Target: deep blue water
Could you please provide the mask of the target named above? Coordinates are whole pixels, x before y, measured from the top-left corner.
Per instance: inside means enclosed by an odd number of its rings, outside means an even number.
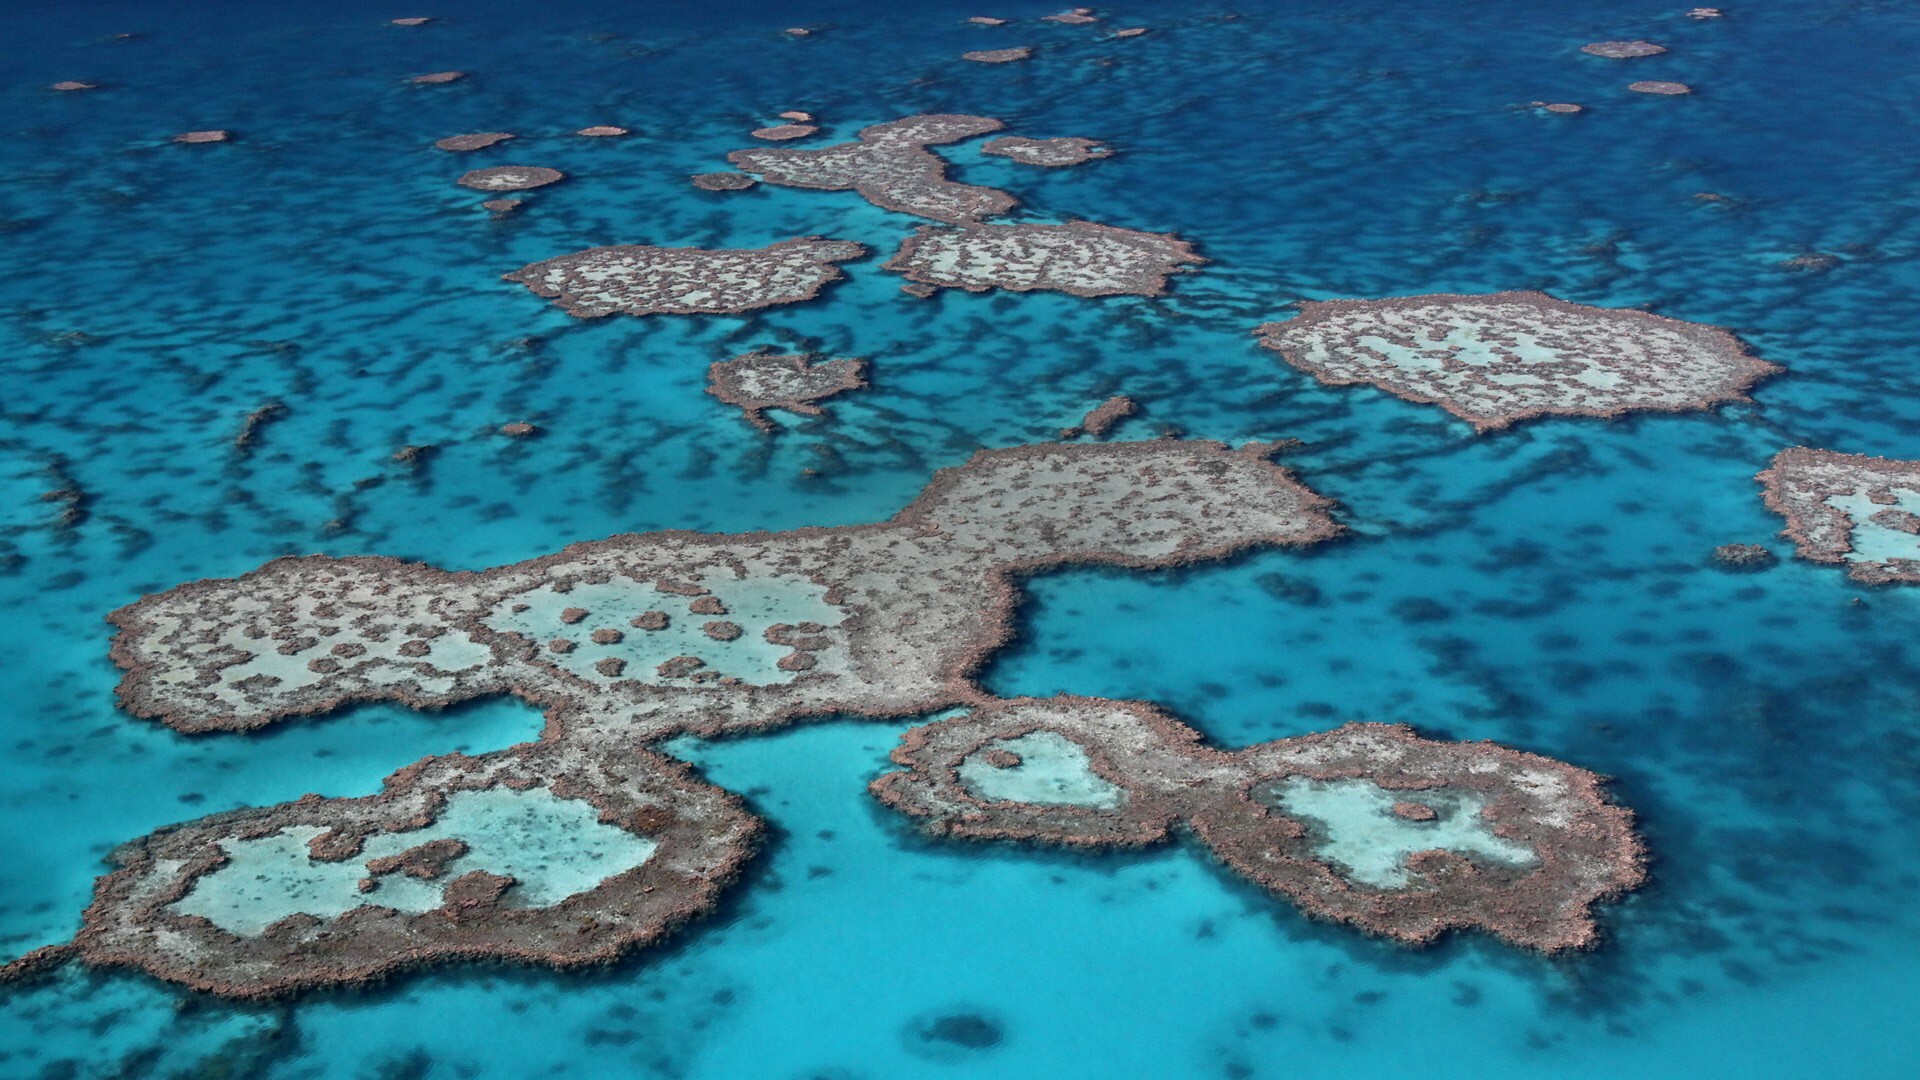
[[[624,530],[782,528],[880,519],[973,448],[1040,441],[1115,391],[1146,406],[1118,437],[1302,438],[1288,465],[1341,503],[1347,541],[1175,574],[1060,573],[1033,583],[1020,639],[986,674],[993,691],[1150,698],[1232,747],[1362,719],[1405,721],[1434,736],[1495,739],[1615,776],[1656,857],[1650,885],[1602,914],[1607,941],[1593,954],[1545,960],[1469,936],[1413,953],[1303,918],[1181,848],[1098,858],[925,842],[866,796],[899,726],[831,721],[742,741],[673,745],[770,819],[777,837],[722,911],[666,948],[586,976],[472,968],[403,979],[376,993],[239,1008],[129,975],[74,972],[0,994],[0,1076],[683,1076],[690,1077],[1913,1076],[1920,864],[1920,599],[1794,561],[1753,576],[1713,568],[1714,544],[1779,541],[1750,477],[1788,444],[1919,458],[1920,12],[1903,3],[1772,0],[1692,22],[1681,3],[1136,4],[1087,29],[1032,22],[1054,6],[814,0],[669,6],[593,0],[430,4],[12,1],[0,13],[0,371],[0,746],[0,957],[68,938],[112,846],[183,818],[315,792],[352,796],[425,753],[497,749],[537,735],[539,716],[513,702],[429,714],[365,707],[255,736],[187,739],[115,710],[104,613],[146,592],[296,552],[381,553],[477,568]],[[1373,391],[1323,389],[1255,347],[1249,329],[1296,299],[1522,288],[1730,326],[1789,372],[1719,415],[1537,423],[1492,436]],[[783,108],[817,112],[832,138],[916,111],[997,115],[1022,135],[1099,137],[1117,156],[1054,173],[950,148],[956,175],[1019,195],[1024,217],[1179,231],[1213,261],[1163,301],[955,295],[915,302],[877,264],[916,223],[847,194],[770,189],[716,196],[686,185]],[[744,317],[574,320],[498,275],[594,243],[756,246],[809,232],[864,241],[877,251],[820,301]],[[874,385],[768,440],[703,393],[706,364],[762,344],[869,357]],[[571,176],[495,222],[452,179],[483,164],[553,165]],[[1000,1025],[999,1046],[953,1050],[914,1034],[928,1018],[962,1012]],[[1622,63],[1579,55],[1582,43],[1625,36],[1664,42],[1670,55]],[[272,400],[288,408],[245,457],[229,445],[245,414]],[[522,137],[474,155],[435,152],[432,139],[488,129]],[[1041,47],[1031,63],[985,68],[957,54],[1012,43]],[[78,486],[88,515],[68,528],[41,492]],[[1694,83],[1689,99],[1628,94],[1640,77]],[[169,135],[233,127],[236,143],[181,149]],[[418,474],[388,460],[406,443],[440,447]],[[1533,99],[1588,104],[1575,119],[1512,108]],[[1778,265],[1813,250],[1842,260],[1823,274]],[[455,67],[472,78],[416,89],[402,77]],[[511,443],[487,432],[524,418],[547,435]],[[636,130],[622,141],[568,134],[604,122]],[[93,94],[46,93],[61,78],[106,84]],[[963,25],[975,13],[1022,20],[994,31]],[[1103,30],[1137,23],[1153,34],[1111,43]]]

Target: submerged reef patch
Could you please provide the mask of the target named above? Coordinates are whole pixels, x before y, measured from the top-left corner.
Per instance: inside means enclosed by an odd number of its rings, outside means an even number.
[[[469,171],[457,180],[459,185],[483,191],[500,192],[529,190],[557,183],[565,178],[565,173],[547,167],[504,166]]]
[[[1123,395],[1115,395],[1103,401],[1084,416],[1076,429],[1067,429],[1064,435],[1069,436],[1083,434],[1096,438],[1104,437],[1114,425],[1138,412],[1138,406],[1132,399]]]
[[[695,248],[664,248],[641,245],[599,247],[542,261],[503,276],[505,280],[517,282],[580,317],[600,317],[618,312],[636,315],[658,314],[736,313],[811,299],[826,285],[845,276],[836,264],[861,257],[867,252],[860,243],[805,236],[758,249],[715,250]]]
[[[993,118],[956,114],[932,114],[905,118],[862,129],[855,142],[808,150],[744,149],[727,155],[730,163],[772,185],[833,191],[852,190],[879,207],[950,223],[967,223],[1004,213],[1018,203],[1012,196],[995,189],[960,183],[946,178],[946,162],[926,147],[951,143],[1000,130],[1005,125]]]
[[[1001,49],[968,51],[962,54],[962,59],[981,63],[996,64],[1028,60],[1034,52],[1030,47],[1021,46]]]
[[[1780,452],[1756,479],[1763,484],[1765,505],[1788,520],[1783,535],[1795,543],[1797,556],[1812,561],[1846,566],[1849,577],[1869,585],[1920,581],[1920,461],[1902,461],[1796,446]]]
[[[769,141],[787,141],[807,137],[817,133],[819,129],[815,126],[797,123],[788,123],[756,129],[750,133],[753,137]]]
[[[1112,155],[1112,151],[1097,141],[1081,137],[1062,137],[1046,139],[1035,139],[1016,136],[1008,136],[990,140],[981,146],[981,153],[1006,157],[1021,163],[1046,167],[1065,167]]]
[[[1566,302],[1538,292],[1505,292],[1481,295],[1438,294],[1385,300],[1342,300],[1304,303],[1297,318],[1257,326],[1259,342],[1326,385],[1370,384],[1409,401],[1436,404],[1483,432],[1549,414],[1615,418],[1631,411],[1700,411],[1728,401],[1743,401],[1754,383],[1782,369],[1750,355],[1743,343],[1727,330],[1631,310],[1598,308]]]
[[[690,179],[695,186],[708,191],[731,191],[744,190],[755,186],[757,182],[754,178],[743,173],[725,171],[691,174]]]
[[[470,152],[489,147],[503,141],[515,138],[514,134],[503,132],[483,132],[446,137],[436,141],[433,145],[438,149],[451,152]]]
[[[113,613],[123,706],[185,732],[242,731],[353,702],[393,700],[421,708],[509,693],[546,709],[541,740],[478,757],[431,757],[392,776],[380,795],[357,799],[305,798],[273,808],[226,813],[158,832],[119,850],[73,945],[85,963],[136,967],[196,987],[245,998],[372,979],[401,967],[485,956],[564,966],[606,960],[707,908],[749,852],[759,824],[729,795],[642,748],[672,735],[744,733],[837,713],[889,718],[994,702],[972,682],[986,658],[1008,640],[1021,577],[1070,563],[1156,569],[1221,558],[1256,546],[1312,545],[1339,532],[1328,503],[1267,458],[1271,446],[1165,441],[1100,445],[1047,444],[978,453],[967,464],[941,471],[908,507],[884,524],[730,535],[666,532],[619,536],[487,571],[454,573],[386,558],[285,557],[235,579],[199,581],[144,598]],[[1004,793],[1026,799],[1053,790],[1068,807],[1105,807],[1113,794],[1063,745],[1030,739]],[[517,844],[552,849],[529,863]]]
[[[1227,752],[1206,747],[1199,734],[1148,704],[1084,698],[1002,700],[907,732],[892,759],[907,770],[883,775],[870,785],[876,796],[938,836],[1044,842],[1084,848],[1146,845],[1182,827],[1236,872],[1319,917],[1352,924],[1407,943],[1423,943],[1452,928],[1478,928],[1514,944],[1545,951],[1589,947],[1597,940],[1591,905],[1633,889],[1643,880],[1643,854],[1628,811],[1607,800],[1598,776],[1572,766],[1488,743],[1426,741],[1402,725],[1361,724]]]
[[[865,388],[865,361],[857,358],[843,358],[817,362],[807,355],[780,355],[758,351],[715,363],[709,366],[709,394],[741,409],[750,423],[764,431],[774,431],[774,425],[763,415],[768,408],[812,416],[822,415],[823,410],[814,403],[846,391]]]
[[[1668,48],[1642,40],[1608,41],[1592,43],[1582,47],[1581,52],[1594,56],[1612,59],[1627,59],[1644,57],[1662,54],[1668,52]]]
[[[1153,297],[1165,294],[1169,276],[1191,265],[1205,262],[1187,242],[1170,233],[1150,233],[1080,221],[1060,224],[971,225],[959,228],[921,227],[883,267],[920,284],[980,292],[994,287],[1014,291],[1054,290],[1084,297],[1130,294]]]

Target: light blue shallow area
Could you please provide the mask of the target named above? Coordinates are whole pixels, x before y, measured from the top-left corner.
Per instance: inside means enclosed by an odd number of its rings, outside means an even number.
[[[169,907],[183,914],[203,917],[235,935],[255,936],[282,919],[299,912],[330,920],[368,902],[412,914],[440,907],[449,885],[465,874],[484,871],[511,879],[501,901],[513,907],[546,908],[645,863],[658,844],[598,820],[598,810],[582,800],[559,798],[546,788],[499,788],[451,793],[434,821],[423,829],[373,834],[354,857],[339,862],[313,859],[310,842],[328,833],[326,826],[295,826],[264,837],[220,841],[225,863],[196,880],[191,890]],[[394,858],[425,844],[450,838],[465,846],[429,880],[401,871],[374,875],[371,861]],[[375,884],[364,892],[359,883],[370,878]]]
[[[362,795],[423,754],[497,749],[538,736],[539,716],[500,701],[428,715],[366,707],[252,736],[186,739],[115,709],[105,613],[148,592],[298,552],[381,553],[468,569],[536,556],[569,542],[647,528],[772,529],[881,520],[971,449],[1043,440],[1113,392],[1144,405],[1114,437],[1302,438],[1285,463],[1341,504],[1346,540],[1172,574],[1063,573],[1032,581],[1019,639],[983,675],[994,692],[1149,698],[1232,747],[1367,719],[1410,723],[1432,737],[1493,739],[1611,774],[1655,853],[1650,885],[1604,912],[1595,954],[1543,960],[1473,937],[1414,953],[1306,920],[1182,847],[1094,858],[924,841],[865,795],[901,725],[825,722],[748,740],[671,746],[770,820],[775,838],[720,912],[661,950],[585,975],[468,967],[286,1006],[234,1007],[123,974],[75,972],[0,992],[0,1075],[1083,1077],[1911,1076],[1920,805],[1920,594],[1853,587],[1838,570],[1792,562],[1744,576],[1711,565],[1717,543],[1780,543],[1751,478],[1785,445],[1920,458],[1919,15],[1900,4],[1779,0],[1692,22],[1683,3],[1137,4],[1088,29],[1033,22],[1051,6],[819,0],[662,6],[591,0],[433,5],[15,0],[0,11],[0,253],[0,668],[7,775],[0,787],[0,957],[69,937],[113,846],[180,819],[304,794]],[[1544,422],[1481,438],[1433,408],[1313,383],[1255,347],[1249,330],[1298,299],[1526,289],[1728,326],[1789,372],[1718,415]],[[916,111],[982,112],[1026,135],[1098,137],[1116,156],[1055,172],[948,148],[957,176],[1020,196],[1019,217],[1178,231],[1212,261],[1162,301],[994,295],[907,299],[877,263],[918,223],[841,192],[702,193],[685,183],[789,107],[817,113],[831,139]],[[740,318],[575,320],[498,275],[594,243],[752,246],[815,233],[875,249],[819,301]],[[767,439],[703,392],[707,364],[761,346],[869,358],[873,383]],[[469,167],[550,165],[570,175],[496,222],[453,180]],[[936,1019],[973,1014],[1002,1035],[980,1050],[921,1037]],[[1581,43],[1644,36],[1673,52],[1633,62],[1581,56]],[[495,129],[521,138],[472,155],[433,151],[434,138]],[[243,456],[230,445],[246,414],[273,400],[287,407]],[[975,66],[958,53],[1016,43],[1039,48],[1026,64]],[[240,133],[231,145],[173,147],[170,134],[214,126]],[[1686,99],[1629,94],[1624,84],[1657,77],[1696,85]],[[44,491],[83,490],[85,519],[66,527]],[[1577,118],[1513,108],[1532,100],[1583,102]],[[408,87],[407,74],[470,70],[451,86]],[[1781,268],[1808,251],[1839,256],[1825,273]],[[437,446],[417,470],[390,460],[406,444]],[[635,129],[627,140],[569,134],[602,122]],[[526,441],[490,434],[522,418],[545,429]],[[103,83],[88,95],[44,91],[60,78]]]

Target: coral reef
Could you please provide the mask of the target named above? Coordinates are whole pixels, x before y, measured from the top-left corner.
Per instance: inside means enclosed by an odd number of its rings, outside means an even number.
[[[636,315],[656,314],[737,313],[814,298],[824,286],[845,276],[836,264],[864,256],[867,250],[858,243],[805,236],[758,249],[715,250],[694,248],[664,248],[640,245],[601,247],[544,260],[503,276],[505,280],[517,282],[580,317],[597,317],[619,312]]]
[[[457,184],[482,191],[501,192],[530,190],[556,183],[564,179],[565,175],[560,171],[544,167],[504,166],[469,171],[458,179]]]
[[[750,133],[753,137],[769,141],[785,141],[808,137],[818,132],[818,127],[799,123],[788,123],[756,129]]]
[[[993,287],[1015,291],[1054,290],[1084,297],[1130,294],[1156,297],[1166,293],[1168,277],[1188,264],[1204,263],[1190,245],[1173,234],[1149,233],[1080,221],[1063,224],[971,225],[960,228],[921,227],[884,266],[916,283],[979,292]]]
[[[503,132],[485,132],[451,136],[436,141],[433,145],[439,149],[451,152],[471,152],[491,146],[503,141],[515,138],[514,134]]]
[[[654,941],[708,907],[751,855],[761,827],[733,796],[698,779],[685,766],[642,750],[603,756],[582,745],[544,744],[520,753],[430,758],[390,776],[381,794],[357,799],[306,798],[274,807],[213,816],[130,843],[112,854],[118,869],[100,881],[75,944],[85,963],[137,969],[198,989],[241,998],[267,997],[313,986],[361,984],[398,969],[463,958],[485,958],[566,967],[605,962],[634,946]],[[495,822],[469,813],[464,835],[415,846],[413,839],[454,816],[463,799],[530,800],[537,792],[549,803],[578,808],[552,824],[544,845],[520,851],[526,880],[463,867],[467,847],[491,844],[510,860],[527,821]],[[595,822],[615,842],[583,843],[585,827]],[[382,843],[409,849],[388,859],[366,857]],[[249,883],[227,884],[221,874],[243,865]],[[397,872],[415,878],[403,888],[389,876]],[[378,882],[363,894],[354,879]],[[610,856],[624,842],[627,858]]]
[[[1599,777],[1569,765],[1491,744],[1426,741],[1401,725],[1358,724],[1227,753],[1204,746],[1198,733],[1145,703],[1062,697],[993,702],[962,717],[911,729],[892,756],[906,771],[882,775],[870,787],[883,802],[917,819],[933,835],[1040,842],[1086,848],[1151,845],[1183,827],[1232,869],[1317,917],[1341,921],[1408,943],[1423,943],[1452,928],[1479,928],[1516,945],[1547,951],[1591,946],[1597,938],[1590,907],[1643,881],[1642,852],[1629,812],[1606,800]]]
[[[959,183],[946,179],[946,162],[927,148],[955,142],[1000,130],[1003,123],[987,117],[949,114],[912,116],[860,130],[856,141],[810,150],[745,149],[728,154],[729,163],[769,184],[829,191],[851,190],[880,207],[948,223],[967,223],[1004,213],[1017,204],[1012,196],[994,189]]]
[[[742,173],[723,171],[695,174],[689,178],[695,186],[708,191],[729,191],[744,190],[755,186],[757,182],[754,178]]]
[[[1727,544],[1716,547],[1713,551],[1714,558],[1722,565],[1737,570],[1756,570],[1768,568],[1776,564],[1778,560],[1774,554],[1764,546],[1752,544]]]
[[[1034,139],[1015,136],[1008,136],[990,140],[981,146],[982,153],[1007,157],[1021,163],[1046,167],[1065,167],[1112,155],[1112,151],[1095,140],[1079,137],[1062,137],[1047,139]]]
[[[708,392],[720,400],[741,409],[748,421],[765,432],[776,428],[764,415],[766,409],[779,409],[804,415],[822,415],[822,411],[814,402],[866,386],[863,359],[844,358],[818,362],[806,355],[777,355],[761,350],[710,365]]]
[[[1086,414],[1078,426],[1077,432],[1096,438],[1104,437],[1113,426],[1121,420],[1133,415],[1138,411],[1138,405],[1130,398],[1120,394],[1107,399]]]
[[[717,536],[672,532],[615,537],[491,571],[454,573],[383,558],[286,557],[236,579],[199,581],[144,598],[112,614],[123,705],[184,732],[241,731],[352,702],[388,700],[428,708],[490,694],[514,694],[548,710],[541,740],[484,756],[430,758],[393,776],[381,794],[359,799],[306,798],[271,808],[222,814],[159,832],[120,849],[73,945],[88,963],[140,967],[161,977],[233,996],[264,996],[310,986],[368,981],[403,967],[487,956],[565,966],[608,959],[706,908],[748,853],[757,824],[727,795],[640,747],[678,733],[753,732],[814,715],[900,716],[989,701],[970,677],[1010,635],[1018,577],[1064,563],[1153,568],[1219,558],[1256,545],[1310,545],[1337,533],[1325,502],[1265,458],[1268,447],[1165,441],[1104,445],[1043,445],[987,452],[938,475],[912,504],[885,524]],[[538,866],[518,862],[528,836],[543,836]]]
[[[1766,506],[1787,519],[1783,535],[1794,542],[1796,556],[1812,561],[1846,566],[1850,578],[1870,585],[1920,581],[1920,461],[1902,461],[1796,446],[1780,452],[1756,479],[1763,484]]]
[[[982,63],[997,64],[1021,61],[1031,58],[1033,51],[1030,47],[1021,46],[1001,49],[967,51],[962,54],[962,59]]]
[[[1629,59],[1663,54],[1670,51],[1664,47],[1647,41],[1633,40],[1629,41],[1608,41],[1592,43],[1582,47],[1581,52],[1594,56],[1612,59]]]
[[[1288,363],[1328,385],[1370,384],[1409,401],[1437,404],[1484,432],[1548,414],[1614,418],[1632,411],[1689,411],[1741,400],[1755,383],[1781,369],[1752,356],[1729,331],[1631,310],[1597,308],[1570,303],[1535,291],[1471,295],[1440,294],[1385,300],[1342,300],[1306,303],[1292,320],[1264,323],[1254,330],[1261,344],[1280,353]]]

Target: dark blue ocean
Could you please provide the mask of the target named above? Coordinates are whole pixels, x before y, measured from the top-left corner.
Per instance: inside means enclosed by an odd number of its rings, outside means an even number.
[[[0,1074],[9,1077],[686,1077],[690,1078],[1913,1077],[1920,1040],[1910,1009],[1920,985],[1920,592],[1862,589],[1834,569],[1792,561],[1753,575],[1716,568],[1715,544],[1783,543],[1751,477],[1787,445],[1920,458],[1920,8],[1891,0],[1736,0],[1721,20],[1686,19],[1686,2],[1132,3],[1090,28],[1034,22],[1053,5],[831,0],[685,3],[5,0],[0,24],[0,730],[0,959],[70,937],[111,848],[170,822],[315,793],[359,796],[424,754],[499,749],[538,735],[537,712],[507,701],[430,714],[367,706],[249,736],[184,737],[115,709],[105,613],[146,593],[300,552],[377,553],[477,569],[622,531],[772,529],[881,520],[975,448],[1043,441],[1114,392],[1143,404],[1115,435],[1304,440],[1284,462],[1341,505],[1345,540],[1176,573],[1061,572],[1032,582],[1018,637],[983,677],[1001,695],[1071,693],[1155,700],[1230,748],[1362,720],[1408,722],[1430,737],[1496,740],[1614,776],[1654,855],[1648,886],[1602,912],[1602,948],[1549,960],[1468,935],[1413,952],[1305,918],[1182,846],[1098,857],[925,841],[865,793],[904,724],[827,720],[748,740],[670,745],[769,819],[774,839],[720,911],[662,948],[585,975],[468,966],[285,1004],[237,1006],[127,974],[72,971],[0,991]],[[1303,299],[1528,289],[1730,327],[1788,372],[1719,414],[1537,422],[1482,438],[1435,408],[1317,384],[1256,347],[1250,328]],[[1018,195],[1020,220],[1087,219],[1183,235],[1212,261],[1162,300],[954,294],[914,301],[877,265],[918,222],[845,194],[771,188],[712,195],[686,183],[787,108],[821,116],[825,141],[919,111],[999,116],[1019,135],[1101,138],[1113,158],[1049,171],[948,147],[956,176]],[[816,232],[875,249],[819,301],[738,317],[574,319],[499,275],[547,257],[606,243],[751,247]],[[704,393],[706,365],[761,345],[869,358],[873,385],[767,438]],[[496,222],[454,178],[490,164],[555,166],[570,176]],[[940,1016],[978,1016],[999,1040],[973,1049],[924,1036]],[[1673,51],[1630,62],[1581,55],[1585,42],[1648,37]],[[498,129],[521,137],[473,155],[432,150],[437,137]],[[283,403],[246,456],[231,445],[248,412]],[[963,50],[1035,45],[1026,64],[967,64]],[[1635,78],[1692,83],[1684,99],[1629,94]],[[231,127],[232,144],[179,148],[171,134]],[[83,520],[63,524],[57,489],[84,491]],[[404,444],[438,447],[417,471],[389,459]],[[1536,99],[1587,104],[1574,118],[1518,108]],[[403,78],[449,68],[470,78],[426,89]],[[593,123],[633,128],[626,140],[572,136]],[[513,419],[541,425],[537,440],[492,435]],[[94,93],[48,93],[63,78],[102,83]],[[1780,265],[1818,252],[1824,271]]]

